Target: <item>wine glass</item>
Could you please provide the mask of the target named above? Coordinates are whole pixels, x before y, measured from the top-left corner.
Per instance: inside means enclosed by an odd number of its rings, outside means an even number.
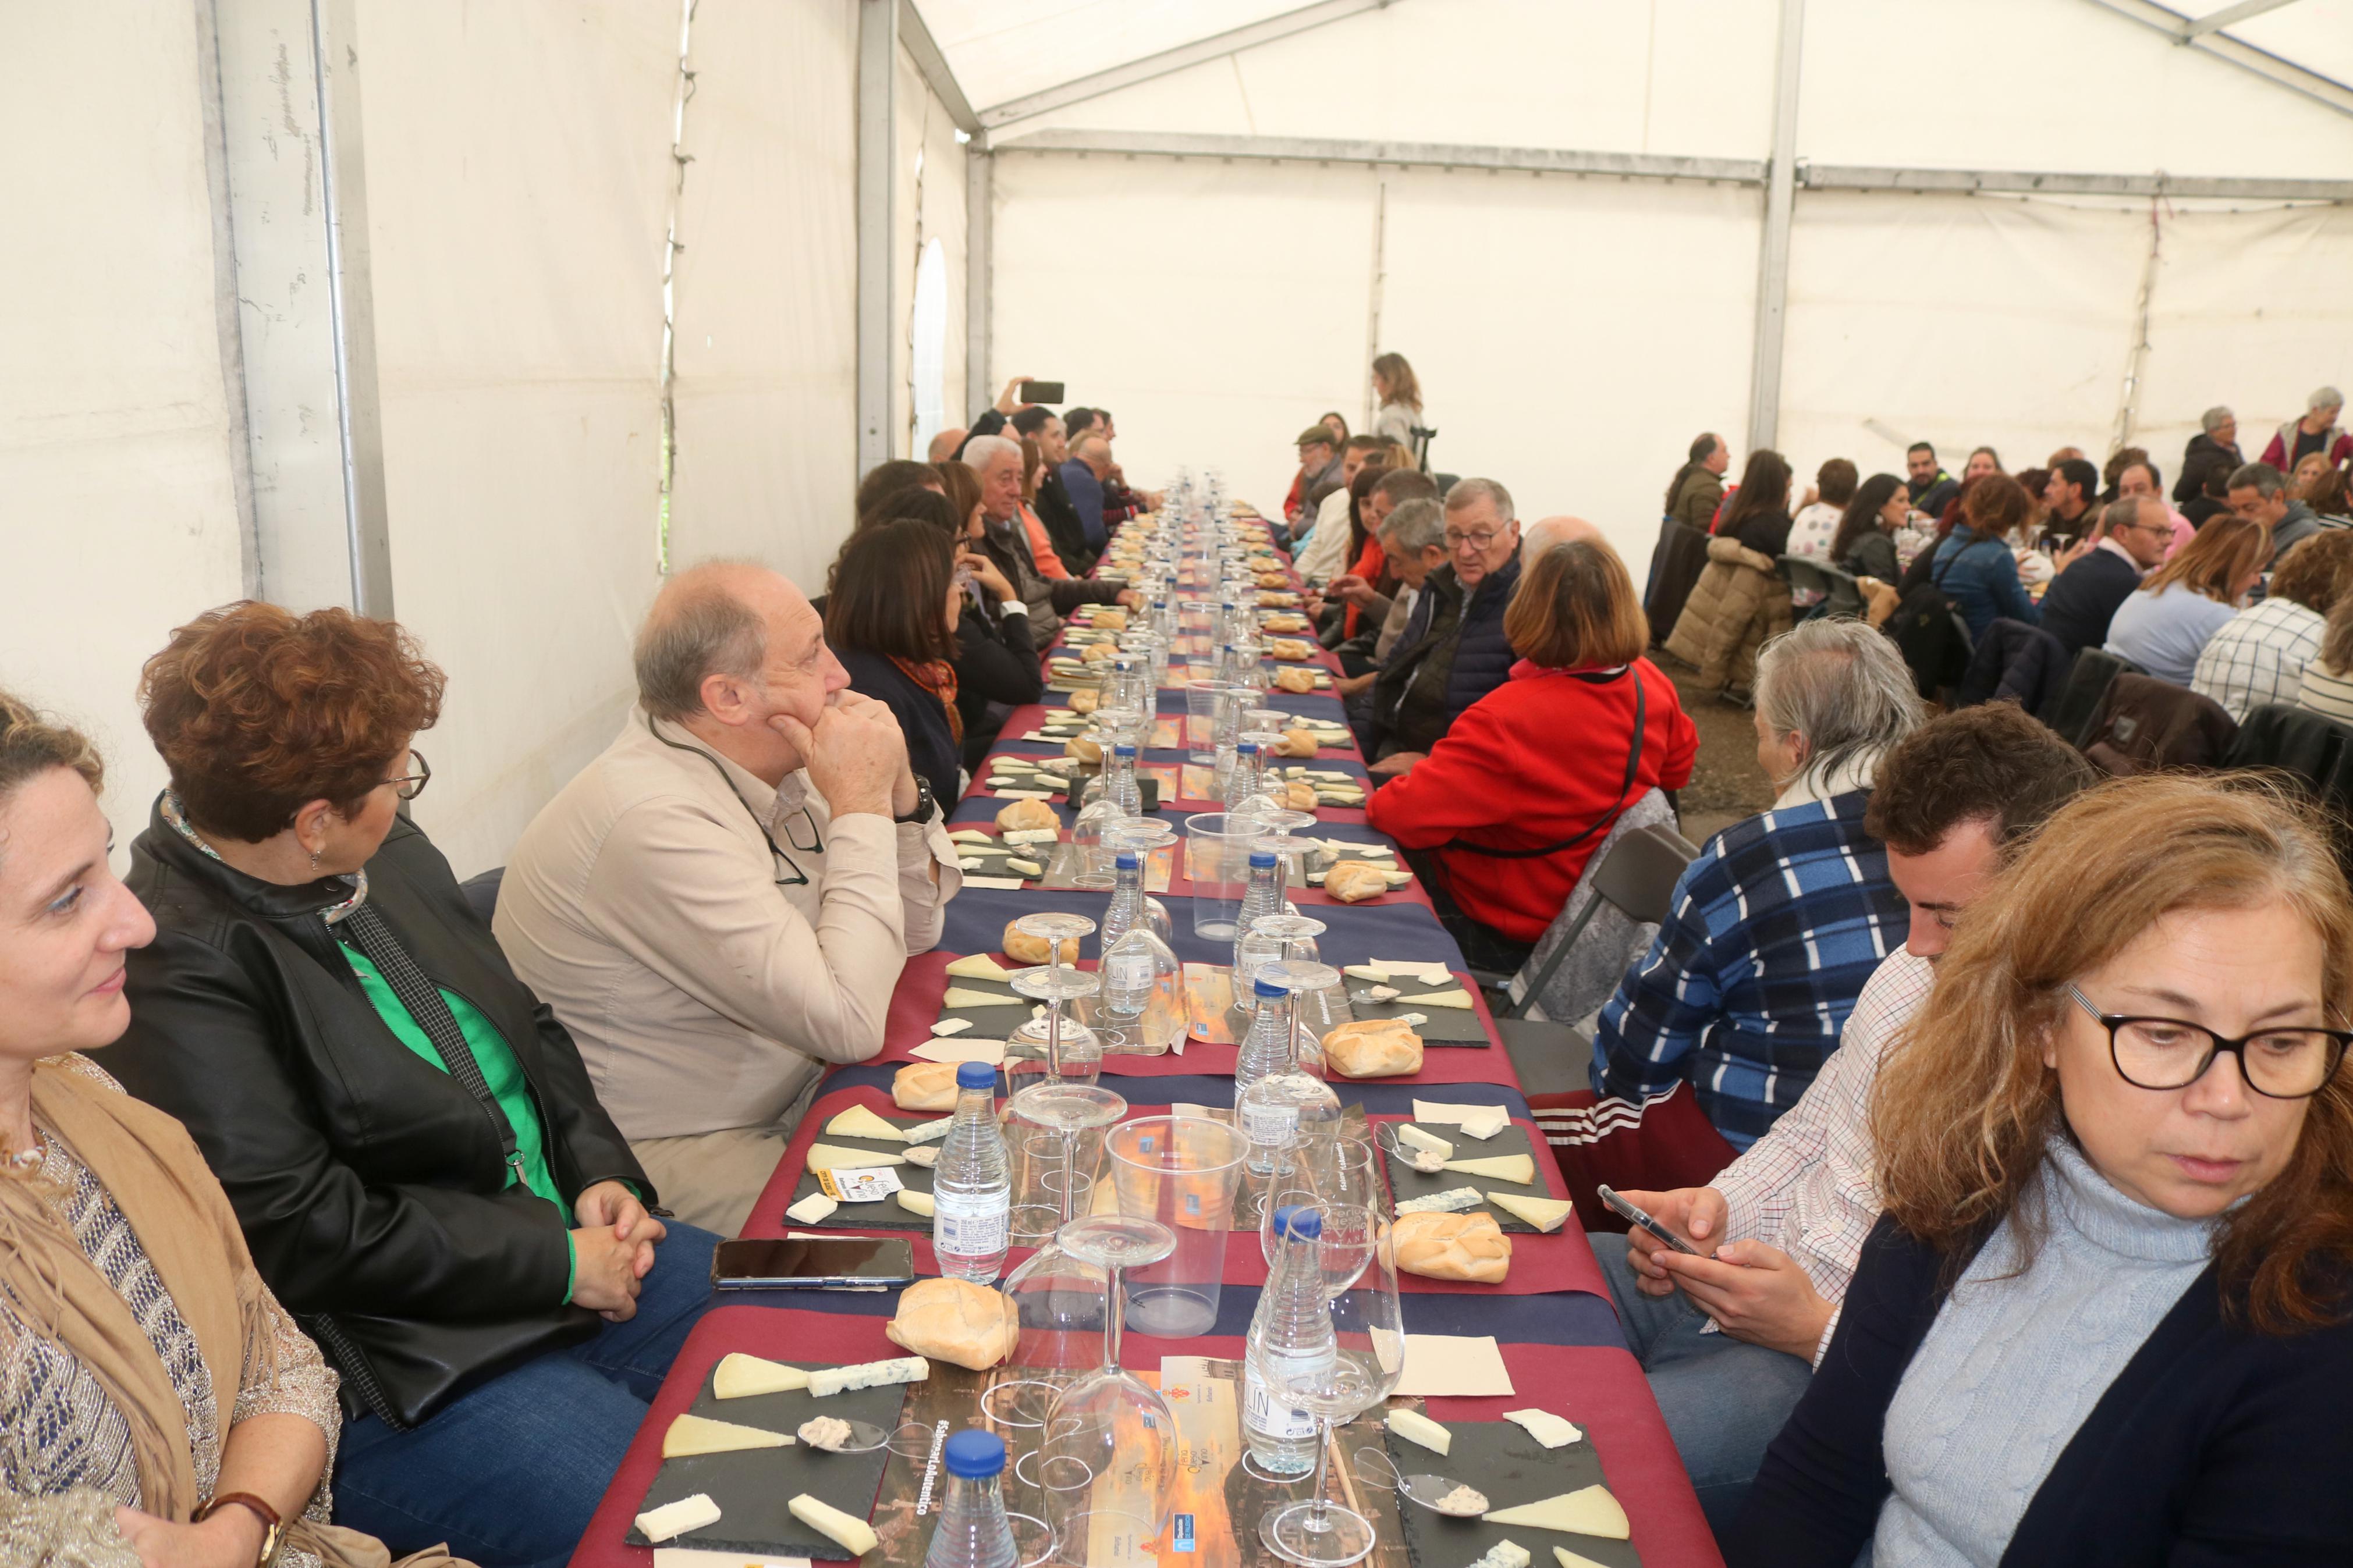
[[[1237,1004],[1245,1013],[1256,1014],[1256,997],[1248,988],[1267,966],[1287,960],[1314,962],[1321,956],[1314,939],[1328,929],[1324,921],[1294,913],[1279,913],[1256,919],[1239,947],[1240,961],[1232,976]]]
[[[1073,1221],[1080,1187],[1093,1192],[1092,1159],[1082,1184],[1074,1157],[1082,1132],[1116,1123],[1128,1110],[1124,1098],[1097,1085],[1049,1080],[1023,1089],[1011,1101],[1015,1115],[1041,1129],[1058,1144],[1061,1158],[1059,1172],[1042,1178],[1040,1187],[1052,1200],[1047,1229],[1016,1230],[1016,1234],[1053,1236],[1008,1275],[999,1289],[1013,1305],[1019,1339],[1011,1363],[1025,1368],[1078,1367],[1082,1341],[1106,1331],[1101,1313],[1103,1279],[1098,1266],[1061,1246],[1060,1236]],[[1019,1379],[998,1383],[983,1397],[984,1409],[1001,1424],[1016,1426],[1039,1426],[1055,1387],[1043,1380]],[[1026,1205],[1016,1208],[1016,1215],[1045,1205]]]
[[[1045,1441],[1038,1468],[1048,1520],[1060,1544],[1060,1561],[1082,1568],[1093,1560],[1097,1536],[1141,1547],[1160,1536],[1172,1506],[1180,1443],[1174,1415],[1163,1395],[1123,1370],[1118,1363],[1125,1269],[1155,1264],[1174,1251],[1176,1238],[1168,1227],[1152,1220],[1121,1215],[1082,1216],[1064,1226],[1059,1242],[1072,1256],[1101,1268],[1104,1277],[1103,1361],[1098,1371],[1064,1387],[1047,1414]]]
[[[1099,973],[1045,964],[1014,973],[1008,983],[1018,993],[1047,1003],[1044,1018],[1029,1021],[1008,1034],[1004,1070],[1012,1116],[1042,1131],[1024,1137],[1020,1147],[1025,1165],[1049,1172],[1037,1185],[1050,1195],[1054,1185],[1050,1172],[1059,1165],[1066,1184],[1072,1161],[1071,1132],[1031,1114],[1050,1103],[1037,1097],[1040,1089],[1063,1087],[1082,1088],[1093,1085],[1100,1072],[1101,1044],[1094,1033],[1063,1017],[1064,1002],[1099,991]],[[1017,1202],[1011,1215],[1014,1235],[1044,1237],[1067,1215],[1055,1202]]]
[[[1387,1233],[1387,1191],[1380,1152],[1369,1142],[1340,1132],[1332,1137],[1303,1142],[1295,1150],[1292,1169],[1271,1184],[1261,1228],[1262,1252],[1270,1266],[1275,1261],[1278,1241],[1271,1216],[1282,1207],[1316,1207],[1324,1216],[1318,1247],[1327,1291],[1335,1295],[1353,1286]]]
[[[1273,1398],[1315,1415],[1322,1429],[1310,1499],[1274,1505],[1261,1519],[1258,1534],[1268,1550],[1285,1562],[1326,1568],[1356,1563],[1370,1553],[1375,1542],[1373,1523],[1363,1513],[1327,1496],[1327,1472],[1335,1426],[1382,1404],[1403,1373],[1405,1336],[1385,1204],[1376,1204],[1377,1231],[1364,1265],[1348,1285],[1328,1295],[1332,1352],[1329,1356],[1271,1353],[1254,1342],[1248,1352]],[[1317,1245],[1314,1264],[1323,1270],[1327,1292],[1333,1274],[1320,1252],[1320,1230],[1327,1218],[1345,1228],[1348,1217],[1315,1205],[1282,1209],[1283,1216],[1313,1216],[1305,1227],[1293,1217],[1291,1246]]]

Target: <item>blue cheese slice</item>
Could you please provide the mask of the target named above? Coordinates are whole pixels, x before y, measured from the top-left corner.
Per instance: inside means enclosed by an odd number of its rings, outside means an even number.
[[[1531,1562],[1530,1552],[1506,1538],[1499,1542],[1472,1564],[1470,1568],[1528,1568]]]
[[[1482,1200],[1477,1188],[1465,1186],[1398,1203],[1395,1211],[1398,1215],[1419,1213],[1460,1213],[1477,1207]]]
[[[815,1397],[828,1396],[843,1391],[928,1381],[929,1363],[923,1357],[915,1356],[865,1363],[811,1373],[808,1392]]]
[[[902,1135],[910,1145],[927,1143],[944,1139],[954,1121],[953,1115],[904,1129]]]

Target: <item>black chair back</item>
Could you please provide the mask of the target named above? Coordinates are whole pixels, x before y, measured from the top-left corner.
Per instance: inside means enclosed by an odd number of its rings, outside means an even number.
[[[2148,673],[2132,661],[2089,646],[2078,652],[2067,679],[2045,721],[2061,738],[2080,749],[2086,740],[2109,685],[2121,673],[2145,674]]]
[[[1637,924],[1658,924],[1667,914],[1678,879],[1701,850],[1665,824],[1657,823],[1624,833],[1594,868],[1591,883],[1593,893],[1517,1001],[1500,1016],[1520,1018],[1535,1004],[1602,904],[1608,902]]]
[[[1816,602],[1809,613],[1814,616],[1861,618],[1866,611],[1865,601],[1854,574],[1811,558],[1786,554],[1778,558],[1782,575],[1796,594],[1813,595]]]

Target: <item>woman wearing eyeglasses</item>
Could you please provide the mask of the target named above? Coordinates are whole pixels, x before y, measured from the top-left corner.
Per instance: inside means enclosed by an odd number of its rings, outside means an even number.
[[[406,1552],[443,1541],[483,1563],[561,1563],[577,1540],[681,1342],[707,1303],[712,1236],[651,1217],[652,1187],[593,1089],[570,1035],[517,977],[426,834],[399,815],[431,776],[411,740],[437,721],[445,679],[394,623],[241,602],[181,626],[142,673],[143,717],[172,779],[133,849],[129,884],[156,919],[156,940],[127,955],[132,1026],[107,1062],[132,1092],[184,1121],[226,1190],[262,1277],[341,1373],[345,1421],[334,1483],[337,1517]]]
[[[1874,1564],[2342,1563],[2353,1560],[2353,1488],[2345,1484],[2345,1413],[2353,1401],[2353,1087],[2342,1069],[2353,991],[2353,906],[2323,823],[2264,788],[2154,776],[2113,783],[2065,807],[1960,925],[1921,1017],[1883,1066],[1872,1105],[1885,1215],[1873,1233],[1820,1371],[1767,1458],[1726,1555],[1730,1563],[1851,1565],[1867,1542]]]

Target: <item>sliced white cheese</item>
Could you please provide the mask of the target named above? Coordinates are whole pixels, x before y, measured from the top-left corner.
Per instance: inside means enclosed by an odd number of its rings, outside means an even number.
[[[1041,828],[1012,830],[1005,833],[1002,837],[1008,845],[1017,846],[1052,842],[1060,838],[1060,828]]]
[[[974,954],[958,958],[946,966],[945,973],[952,977],[1005,982],[1011,973],[986,954]],[[985,841],[994,842],[982,836]]]
[[[1509,1112],[1504,1107],[1483,1107],[1477,1114],[1465,1116],[1459,1124],[1465,1136],[1482,1142],[1493,1138],[1509,1125]]]
[[[861,1556],[879,1545],[879,1536],[866,1521],[825,1503],[804,1492],[788,1500],[788,1510],[805,1524],[823,1533],[845,1549],[852,1556]]]
[[[942,1150],[938,1148],[924,1146],[921,1147],[910,1147],[906,1152],[906,1159],[909,1163],[925,1168],[934,1168]]]
[[[1386,870],[1384,874],[1391,887],[1400,886],[1411,880],[1413,874],[1406,870]]]
[[[965,844],[991,844],[995,842],[995,836],[980,830],[967,828],[952,831],[947,835],[951,841]],[[958,972],[953,963],[947,973],[954,973]],[[969,962],[967,959],[957,962]]]
[[[1524,1185],[1533,1184],[1535,1173],[1534,1160],[1529,1154],[1450,1161],[1442,1167],[1449,1171],[1504,1181]]]
[[[721,1400],[807,1388],[809,1374],[803,1369],[739,1352],[733,1352],[723,1357],[713,1373],[713,1394]]]
[[[928,1381],[929,1363],[921,1355],[852,1364],[810,1373],[809,1394],[818,1398],[848,1390]]]
[[[691,1415],[676,1416],[664,1435],[661,1457],[669,1458],[792,1446],[794,1438],[787,1435]]]
[[[943,1005],[951,1008],[965,1008],[1017,1005],[1024,1000],[1018,995],[979,992],[964,988],[950,988],[943,999]]]
[[[1389,1410],[1385,1420],[1388,1430],[1397,1436],[1444,1456],[1451,1452],[1451,1435],[1450,1429],[1419,1412],[1401,1408]]]
[[[704,1527],[720,1520],[723,1511],[706,1494],[698,1493],[671,1503],[636,1515],[635,1523],[649,1542],[659,1544],[689,1531]]]
[[[903,1129],[903,1136],[909,1144],[927,1143],[943,1139],[953,1122],[953,1115]]]
[[[1598,1484],[1535,1502],[1483,1514],[1483,1522],[1530,1527],[1620,1540],[1630,1539],[1630,1523],[1622,1508],[1606,1488]]]
[[[965,871],[979,871],[985,868],[987,862],[983,859],[976,858],[958,860],[959,868]]]
[[[1385,983],[1391,978],[1389,971],[1377,965],[1361,964],[1345,966],[1344,972],[1346,976],[1378,983]]]
[[[1065,778],[1041,772],[1033,775],[1037,784],[1052,791],[1066,791],[1070,786],[1070,781]]]
[[[934,1199],[932,1194],[902,1188],[895,1195],[896,1201],[900,1206],[918,1215],[929,1217],[934,1215],[935,1208]]]
[[[998,788],[993,785],[988,786],[992,794],[997,797],[1005,799],[1046,801],[1051,798],[1050,792],[1021,789]],[[1016,838],[1014,834],[1008,833],[1004,836],[1008,842]]]
[[[1399,1215],[1414,1213],[1453,1213],[1463,1212],[1478,1206],[1482,1200],[1477,1189],[1466,1186],[1442,1192],[1424,1197],[1403,1201],[1396,1205],[1395,1212]]]
[[[957,1018],[954,1019],[944,1019],[934,1022],[930,1027],[930,1032],[934,1037],[946,1037],[961,1033],[974,1026],[972,1020]]]
[[[1573,1204],[1567,1201],[1491,1192],[1485,1194],[1489,1202],[1541,1232],[1549,1234],[1559,1229],[1573,1212]]]
[[[1412,1103],[1417,1121],[1458,1126],[1466,1136],[1483,1141],[1493,1137],[1509,1123],[1509,1112],[1503,1107],[1416,1100]]]
[[[1023,876],[1034,878],[1042,875],[1043,868],[1039,862],[1016,858],[1008,858],[1007,869]]]
[[[1467,1010],[1472,1006],[1472,999],[1467,990],[1460,987],[1451,990],[1405,996],[1400,999],[1402,1003]]]
[[[1429,984],[1442,984],[1451,978],[1451,973],[1442,960],[1378,960],[1370,961],[1375,965],[1396,974],[1418,976]]]
[[[1581,1429],[1565,1418],[1550,1412],[1532,1408],[1504,1413],[1504,1418],[1521,1426],[1547,1448],[1557,1448],[1577,1441],[1583,1436]]]
[[[1552,1550],[1558,1568],[1606,1568],[1602,1564],[1594,1560],[1563,1547],[1556,1545]]]
[[[1400,1146],[1436,1153],[1442,1160],[1451,1158],[1453,1152],[1452,1143],[1409,1122],[1400,1122],[1394,1125],[1394,1136]]]
[[[813,1173],[832,1170],[844,1170],[898,1165],[906,1163],[902,1154],[892,1152],[862,1150],[818,1142],[812,1144],[807,1152],[805,1168]]]
[[[854,1105],[835,1115],[825,1126],[824,1131],[827,1134],[895,1142],[904,1141],[898,1127],[864,1105]]]
[[[799,1224],[818,1224],[830,1216],[839,1206],[839,1201],[821,1192],[815,1192],[789,1205],[785,1212],[788,1217]]]
[[[1472,1564],[1470,1568],[1528,1568],[1531,1562],[1530,1552],[1506,1538],[1499,1542]]]

